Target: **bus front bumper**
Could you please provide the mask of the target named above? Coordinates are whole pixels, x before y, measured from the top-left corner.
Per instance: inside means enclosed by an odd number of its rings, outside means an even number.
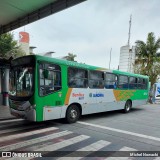
[[[32,121],[36,121],[36,113],[35,109],[32,109],[28,111],[22,111],[16,110],[12,108],[10,108],[10,113],[14,116],[18,118],[26,119],[27,120]]]

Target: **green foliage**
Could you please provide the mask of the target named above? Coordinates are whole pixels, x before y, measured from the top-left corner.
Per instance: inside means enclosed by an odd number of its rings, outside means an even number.
[[[14,58],[25,55],[25,54],[19,47],[17,43],[18,42],[14,40],[13,35],[13,33],[12,35],[9,31],[9,33],[7,33],[0,35],[0,56],[1,58],[5,58],[7,59],[11,57],[12,56]]]
[[[159,49],[160,49],[160,38],[156,39],[153,32],[149,33],[147,38],[146,43],[142,41],[138,40],[134,43],[136,43],[136,57],[134,69],[134,72],[139,74],[148,75],[150,79],[151,85],[156,82],[157,77],[160,73],[160,58],[157,54]]]
[[[75,57],[76,57],[78,56],[72,53],[68,53],[68,56],[66,56],[66,60],[71,61],[75,61]]]

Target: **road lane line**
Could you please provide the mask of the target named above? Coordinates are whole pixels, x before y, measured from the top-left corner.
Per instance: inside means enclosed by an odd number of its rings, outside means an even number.
[[[94,127],[108,130],[117,132],[126,134],[139,137],[148,139],[156,141],[160,141],[160,138],[146,135],[133,132],[122,130],[109,127],[97,125],[98,124],[93,124],[80,121],[79,121],[76,123],[82,124],[87,126],[91,126]]]
[[[48,145],[44,147],[40,148],[36,150],[33,151],[48,151],[48,152],[57,150],[73,144],[80,142],[89,138],[91,137],[84,135],[79,135],[81,136],[76,136],[76,137],[65,140],[61,142],[56,143],[51,145]]]
[[[60,132],[49,135],[37,138],[31,139],[32,140],[27,140],[17,143],[9,145],[2,147],[0,147],[0,151],[7,151],[16,150],[16,149],[20,148],[30,145],[34,144],[32,145],[36,144],[34,143],[44,142],[48,140],[53,139],[64,136],[65,135],[71,134],[73,132],[67,131],[63,131],[61,132]]]
[[[75,151],[75,152],[78,151],[85,151],[83,153],[83,157],[73,157],[74,154],[75,156],[74,152],[65,156],[65,158],[63,157],[57,159],[60,160],[64,160],[65,159],[66,160],[66,156],[68,160],[79,160],[85,156],[86,157],[89,153],[90,155],[90,150],[91,152],[94,151],[92,152],[100,150],[101,148],[105,147],[110,144],[112,143],[107,141],[101,140],[99,141],[98,141],[82,148]]]
[[[57,129],[59,128],[53,127],[49,127],[51,128],[38,129],[40,130],[32,131],[26,131],[28,132],[21,134],[23,133],[13,135],[5,136],[1,137],[0,142],[7,141],[14,139],[20,138],[33,135],[36,134],[45,133],[43,132],[52,131]]]

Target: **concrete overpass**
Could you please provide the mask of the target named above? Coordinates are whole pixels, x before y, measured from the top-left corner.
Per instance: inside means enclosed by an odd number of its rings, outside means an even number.
[[[22,26],[26,25],[41,19],[50,15],[58,12],[68,8],[84,1],[86,0],[0,0],[0,35],[2,34],[18,28]],[[0,106],[1,104],[5,105],[8,105],[8,93],[9,87],[8,85],[9,75],[10,59],[9,60],[3,59],[0,58]]]
[[[0,0],[0,34],[2,34],[18,28],[22,26],[26,25],[41,19],[50,15],[58,12],[68,8],[84,1],[87,1],[85,0],[22,0]]]

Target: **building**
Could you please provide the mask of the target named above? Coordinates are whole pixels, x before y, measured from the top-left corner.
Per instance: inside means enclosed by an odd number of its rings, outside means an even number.
[[[31,54],[30,53],[29,42],[29,33],[25,32],[19,32],[19,45],[23,52],[27,55]]]
[[[120,49],[120,53],[119,66],[119,70],[123,71],[128,72],[134,73],[134,69],[135,57],[135,46],[132,46],[132,48],[130,48],[130,45],[125,45],[127,46],[122,46]]]

